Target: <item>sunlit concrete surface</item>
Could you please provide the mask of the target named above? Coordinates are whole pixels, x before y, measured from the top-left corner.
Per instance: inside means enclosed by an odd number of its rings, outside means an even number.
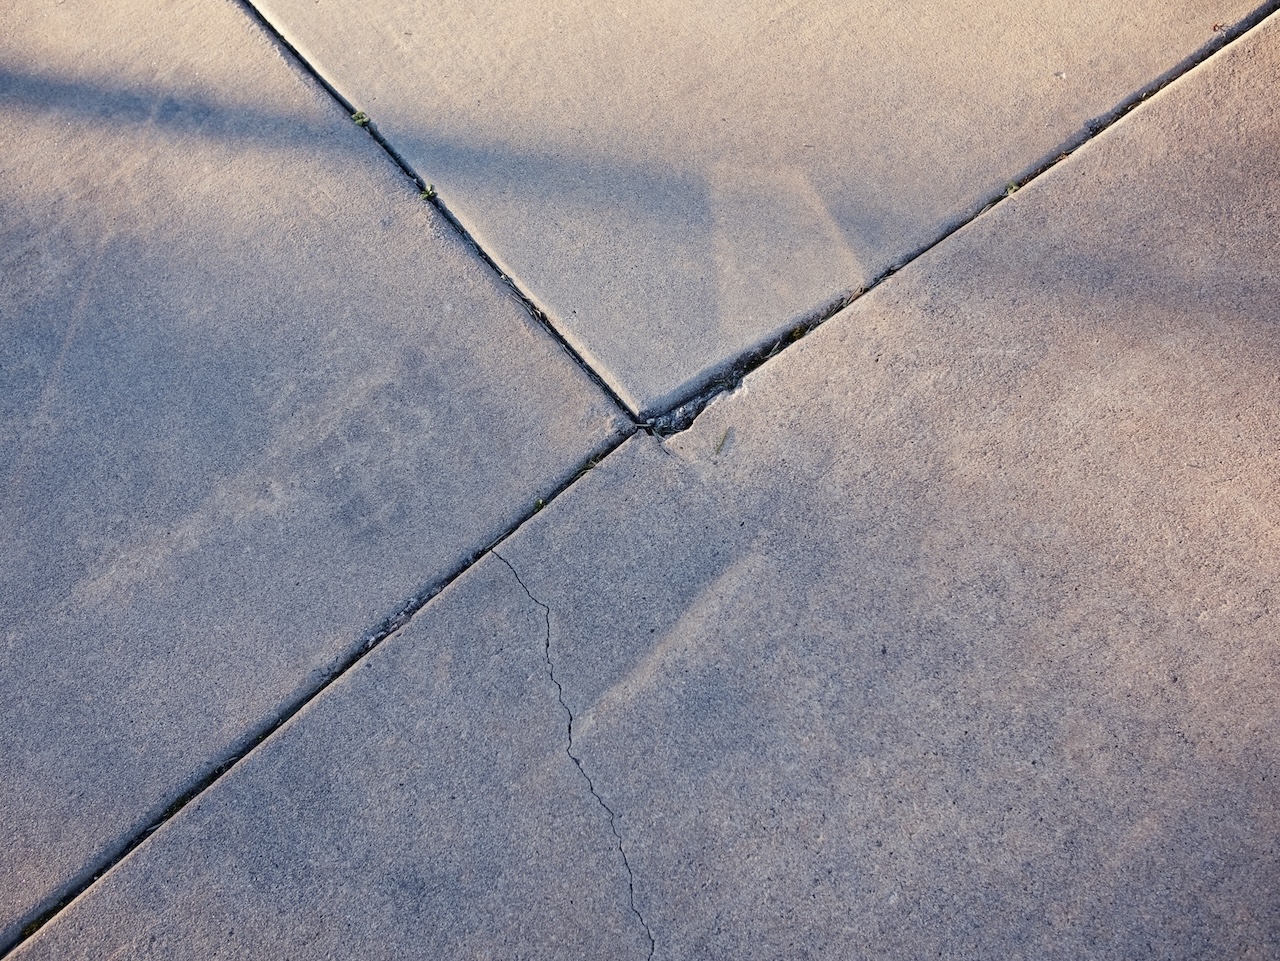
[[[525,312],[365,133],[236,6],[220,1],[157,4],[20,1],[0,12],[0,746],[0,952],[39,911],[73,888],[291,702],[309,690],[410,599],[460,567],[617,435],[618,413],[569,356]]]
[[[1219,28],[1254,10],[1253,0],[1074,0],[972,0],[968,2],[633,2],[349,0],[256,0],[263,13],[391,143],[529,293],[635,411],[662,411],[747,349],[826,309],[968,217],[1014,181],[1086,136],[1093,124],[1211,41]]]
[[[1280,955],[1280,679],[1277,674],[1280,292],[1280,110],[1266,91],[1280,72],[1280,24],[1273,17],[762,367],[673,438],[634,435],[458,578],[424,610],[20,948],[19,958],[388,957],[1271,959]]]

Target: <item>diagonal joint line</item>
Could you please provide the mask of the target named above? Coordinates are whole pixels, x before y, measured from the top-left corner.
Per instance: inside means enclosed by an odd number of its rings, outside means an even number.
[[[414,184],[423,200],[433,206],[451,227],[470,251],[495,273],[511,298],[555,341],[571,360],[610,401],[633,426],[641,426],[641,422],[604,378],[586,361],[516,280],[504,271],[444,202],[436,190],[384,136],[378,129],[375,121],[360,110],[294,46],[252,0],[232,0],[269,36],[302,71],[306,74],[360,126]]]
[[[433,189],[379,131],[370,117],[355,113],[355,106],[301,54],[251,0],[233,0],[273,38],[275,42],[350,115],[361,116],[360,124],[451,225],[467,246],[496,273],[516,303],[559,344],[569,357],[635,427],[653,436],[668,437],[688,429],[714,399],[737,388],[747,375],[813,331],[836,314],[1034,180],[1043,175],[1084,145],[1092,141],[1145,101],[1259,25],[1280,9],[1280,0],[1269,0],[1234,24],[1222,28],[1214,38],[1105,113],[1095,118],[1051,153],[1050,158],[1012,180],[1002,189],[943,227],[936,237],[910,252],[861,287],[846,290],[807,317],[791,324],[784,332],[706,372],[688,394],[663,411],[634,413],[593,366],[574,348],[549,317],[477,241]]]
[[[425,606],[484,557],[521,529],[535,515],[575,484],[635,433],[634,429],[622,432],[594,452],[544,498],[537,498],[512,524],[483,548],[474,551],[450,572],[420,590],[399,605],[394,612],[362,634],[355,645],[339,657],[324,677],[236,742],[208,768],[197,774],[194,782],[146,821],[145,825],[76,876],[71,878],[45,902],[37,907],[8,944],[0,943],[0,960],[8,957],[96,884],[142,844],[192,802],[214,786],[275,733],[385,641],[402,631]]]
[[[989,211],[1020,189],[1051,170],[1077,150],[1096,139],[1116,123],[1153,96],[1253,30],[1280,9],[1280,0],[1268,1],[1232,25],[1222,27],[1211,40],[1122,101],[1109,111],[1091,120],[1050,154],[1049,158],[1009,182],[998,192],[977,203],[976,207],[946,225],[936,237],[909,253],[861,287],[845,291],[809,316],[794,323],[781,334],[749,350],[708,373],[690,393],[667,410],[642,419],[637,426],[650,435],[668,437],[688,429],[707,406],[718,397],[737,389],[747,375],[806,336],[861,297]]]

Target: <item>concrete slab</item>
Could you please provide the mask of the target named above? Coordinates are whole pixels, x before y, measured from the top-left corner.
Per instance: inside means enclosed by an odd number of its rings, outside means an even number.
[[[609,817],[565,752],[568,719],[546,667],[546,619],[504,564],[490,556],[457,582],[402,635],[384,644],[220,783],[147,843],[148,858],[127,860],[105,880],[131,875],[130,883],[95,887],[95,904],[108,907],[108,916],[84,914],[27,944],[16,956],[95,957],[106,948],[133,959],[313,957],[412,958],[644,958],[650,946],[630,905],[628,880]],[[135,863],[154,864],[152,851],[166,853],[163,867],[132,873]],[[199,836],[200,853],[180,853]],[[142,903],[156,910],[139,917]]]
[[[1144,0],[1134,3],[1005,0],[943,4],[925,2],[645,3],[398,1],[371,5],[355,0],[254,0],[275,26],[391,141],[507,272],[518,278],[587,360],[637,413],[662,411],[745,352],[829,307],[977,211],[1009,183],[1054,157],[1103,117],[1256,7],[1254,0]]]
[[[1276,665],[1280,450],[1280,178],[1273,147],[1280,135],[1280,109],[1259,91],[1280,69],[1280,22],[1183,81],[761,370],[665,448],[637,437],[503,550],[534,596],[549,607],[555,668],[575,718],[575,751],[620,822],[641,910],[664,958],[1270,958],[1280,953],[1280,678]]]
[[[0,849],[0,947],[233,749],[333,669],[409,599],[461,566],[617,433],[617,412],[520,307],[378,147],[234,5],[209,2],[17,4],[0,17],[0,601]]]
[[[555,794],[572,806],[563,823],[585,861],[567,877],[605,876],[607,838],[573,777],[579,762],[619,833],[638,911],[660,957],[1273,958],[1280,944],[1280,806],[1276,479],[1280,474],[1278,295],[1280,109],[1257,91],[1280,69],[1280,22],[1272,21],[758,371],[668,444],[637,435],[427,608],[417,621],[18,951],[19,958],[208,957],[227,944],[230,954],[311,958],[353,953],[583,957],[576,911],[557,895],[542,926],[518,931],[474,881],[448,882],[458,858],[452,839],[520,906],[549,875],[529,847],[550,840],[541,820]],[[624,913],[615,869],[586,914],[613,919],[591,956],[628,957],[648,948]],[[556,757],[546,670],[573,720]],[[395,900],[411,873],[446,880],[424,897]],[[476,808],[443,805],[458,770]],[[457,891],[483,897],[484,924]]]

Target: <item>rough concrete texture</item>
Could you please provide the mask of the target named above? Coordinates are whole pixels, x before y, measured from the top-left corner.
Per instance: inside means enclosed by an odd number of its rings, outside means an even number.
[[[648,948],[622,909],[616,861],[549,720],[555,706],[535,657],[540,614],[559,696],[572,712],[572,749],[618,827],[655,958],[1275,958],[1280,951],[1280,678],[1276,677],[1280,354],[1276,251],[1280,248],[1279,111],[1259,90],[1280,70],[1280,26],[1273,22],[1155,98],[1085,149],[896,276],[755,374],[670,442],[635,436],[431,605],[410,628],[21,949],[22,959],[146,954],[153,932],[164,956],[210,957],[240,923],[256,933],[231,953],[308,958],[402,950],[401,956],[549,956],[558,913],[514,948],[510,918],[484,899],[484,924],[443,884],[438,895],[398,903],[400,878],[448,876],[458,862],[451,838],[521,905],[539,880],[547,794],[558,792],[586,874],[606,879],[590,910],[613,920],[589,952],[568,933],[562,956],[636,957]],[[461,776],[482,812],[438,804]]]
[[[1280,952],[1280,677],[1277,673],[1280,457],[1280,263],[1280,110],[1259,92],[1280,70],[1280,30],[1275,24],[1180,82],[1080,153],[898,275],[755,375],[665,448],[636,437],[503,551],[551,614],[552,648],[585,768],[620,820],[642,912],[664,958],[1276,958]]]
[[[633,3],[398,1],[370,5],[357,0],[256,0],[265,15],[389,139],[491,253],[551,315],[564,334],[635,411],[660,411],[748,349],[825,309],[968,217],[1013,181],[1088,133],[1090,124],[1217,37],[1214,29],[1254,10],[1254,0],[1203,0],[911,2]]]
[[[546,665],[546,619],[502,561],[489,556],[457,582],[402,635],[387,642],[266,744],[93,889],[91,912],[77,912],[43,932],[19,957],[92,958],[104,952],[133,959],[230,958],[644,958],[650,949],[644,930],[630,906],[628,878],[608,815],[566,753],[568,719]]]
[[[322,677],[413,594],[448,574],[517,520],[616,432],[615,412],[570,359],[521,309],[375,144],[235,6],[209,0],[178,3],[22,3],[0,17],[0,540],[0,850],[0,950],[38,910],[161,812],[220,758]]]

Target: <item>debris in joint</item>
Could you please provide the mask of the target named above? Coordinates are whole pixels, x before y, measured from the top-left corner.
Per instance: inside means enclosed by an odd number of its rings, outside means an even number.
[[[792,344],[804,337],[851,303],[870,288],[858,288],[840,296],[823,308],[752,351],[742,355],[700,391],[666,412],[650,417],[641,424],[641,428],[652,434],[664,438],[687,430],[701,413],[719,396],[737,389],[747,375]]]
[[[647,431],[661,437],[668,437],[687,430],[707,406],[719,395],[733,389],[734,383],[719,383],[669,411],[648,420],[645,425]]]

